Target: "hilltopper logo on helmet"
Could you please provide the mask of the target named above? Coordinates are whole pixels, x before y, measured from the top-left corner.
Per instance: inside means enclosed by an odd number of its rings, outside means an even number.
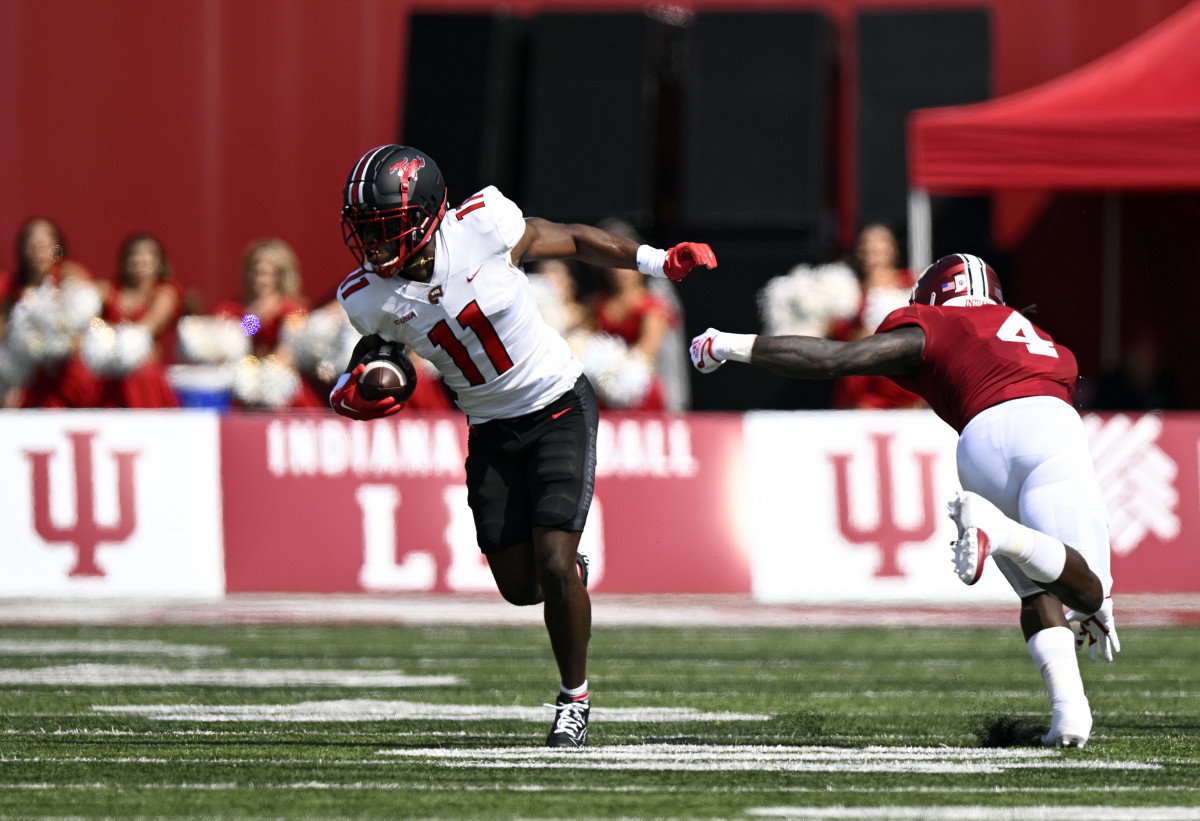
[[[393,165],[388,169],[388,173],[400,176],[402,189],[407,190],[409,183],[417,179],[419,171],[425,164],[424,158],[419,157],[412,157],[403,159]]]

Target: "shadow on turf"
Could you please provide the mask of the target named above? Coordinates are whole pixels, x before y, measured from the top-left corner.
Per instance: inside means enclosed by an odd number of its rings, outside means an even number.
[[[1005,716],[984,718],[975,729],[974,733],[981,747],[990,748],[1033,746],[1041,746],[1041,737],[1050,729],[1045,725],[1034,721]]]

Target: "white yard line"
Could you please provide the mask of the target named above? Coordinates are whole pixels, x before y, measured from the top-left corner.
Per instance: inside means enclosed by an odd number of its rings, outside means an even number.
[[[977,806],[931,807],[851,807],[834,806],[821,808],[807,807],[773,807],[749,808],[745,811],[750,815],[762,818],[812,819],[820,821],[929,821],[1127,821],[1133,817],[1141,821],[1195,821],[1198,815],[1198,807],[1141,807],[1071,806],[1039,807],[1035,806],[1007,807]]]
[[[232,594],[221,598],[197,600],[160,600],[145,598],[12,598],[0,599],[0,625],[316,624],[479,625],[542,626],[540,608],[518,608],[507,604],[496,594],[387,596],[370,594]],[[907,626],[1007,626],[1016,624],[1016,602],[973,605],[918,606],[908,603],[760,603],[747,596],[692,594],[637,595],[593,593],[593,616],[596,626],[756,627]],[[1200,624],[1200,595],[1125,595],[1118,599],[1118,617],[1124,627]]]
[[[320,686],[355,687],[435,687],[459,684],[462,680],[455,676],[410,676],[398,671],[382,671],[291,669],[174,669],[133,665],[78,664],[26,669],[0,669],[0,685],[129,686],[169,686],[180,685],[258,687]]]
[[[154,640],[132,641],[9,640],[0,638],[0,656],[104,655],[143,656],[164,656],[174,658],[197,658],[227,654],[226,648],[217,646],[178,644]]]
[[[565,757],[562,751],[537,748],[441,749],[384,749],[379,752],[396,760],[427,761],[449,768],[534,770],[539,769],[665,771],[725,771],[855,773],[994,774],[1013,769],[1160,770],[1160,764],[1069,758],[1054,750],[929,747],[791,747],[651,744],[647,745],[608,746],[573,750]]]
[[[541,784],[496,782],[489,784],[452,784],[360,781],[354,782],[296,781],[276,782],[256,779],[251,783],[221,782],[144,782],[132,785],[121,784],[122,789],[220,791],[275,789],[301,789],[361,791],[371,790],[438,793],[451,792],[618,794],[642,793],[655,795],[660,794],[804,794],[829,795],[828,787],[765,786],[759,787],[706,785],[690,786],[588,785]],[[1065,795],[1143,793],[1200,793],[1200,787],[1185,785],[1138,786],[1095,786],[1071,788],[1041,787],[841,787],[839,793],[864,795],[945,794],[959,795],[998,794]],[[43,790],[74,789],[112,789],[113,783],[63,783],[29,782],[5,784],[4,789]]]
[[[442,704],[387,700],[356,699],[352,700],[311,701],[288,705],[243,705],[221,706],[187,705],[142,705],[96,706],[92,708],[96,713],[134,715],[161,720],[195,721],[343,722],[406,720],[483,721],[510,720],[542,722],[553,717],[550,704],[537,707]],[[768,721],[774,716],[758,713],[706,712],[687,707],[671,708],[639,707],[635,708],[594,708],[591,713],[593,720],[609,723],[654,723],[687,721],[708,722],[737,721]]]

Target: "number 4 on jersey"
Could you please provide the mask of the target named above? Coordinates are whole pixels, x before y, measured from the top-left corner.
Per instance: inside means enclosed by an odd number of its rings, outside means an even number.
[[[1039,337],[1032,323],[1021,313],[1014,311],[1008,317],[996,333],[996,337],[1003,341],[1025,344],[1029,353],[1059,358],[1053,341]]]

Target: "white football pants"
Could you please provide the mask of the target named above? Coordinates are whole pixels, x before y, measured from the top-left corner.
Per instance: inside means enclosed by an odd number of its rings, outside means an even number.
[[[1110,551],[1107,516],[1089,450],[1085,430],[1077,411],[1058,398],[1038,396],[1007,401],[979,413],[965,428],[957,445],[957,468],[962,489],[977,493],[994,503],[1005,515],[1033,529],[1050,535],[1081,553],[1102,584],[1105,596],[1111,592]],[[1009,559],[995,555],[996,563],[1020,598],[1044,592]]]

